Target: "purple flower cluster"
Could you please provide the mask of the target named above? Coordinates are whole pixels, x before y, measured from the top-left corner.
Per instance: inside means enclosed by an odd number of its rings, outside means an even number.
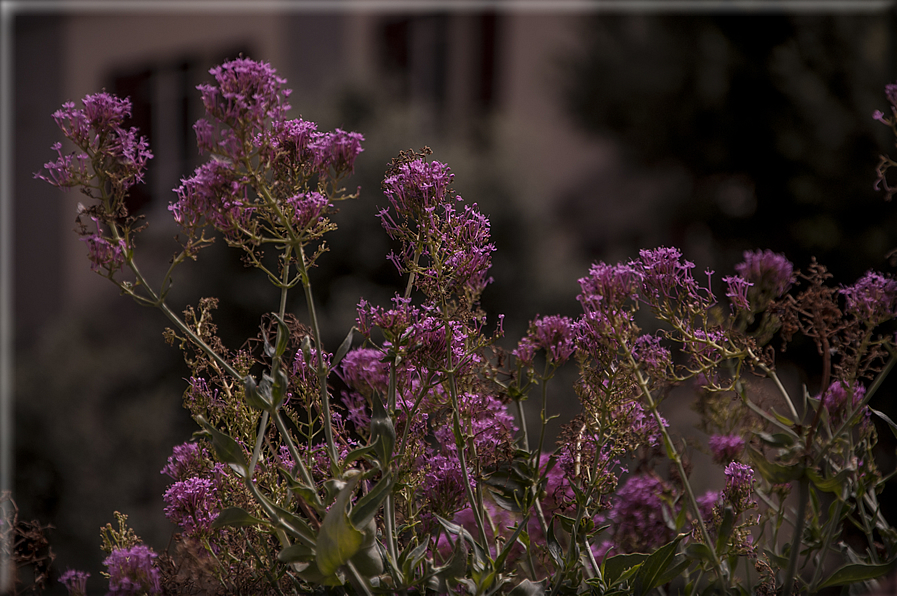
[[[503,449],[512,444],[512,435],[517,430],[513,418],[502,403],[496,397],[486,394],[465,393],[458,398],[462,429],[465,434],[472,437],[478,459],[487,467],[502,459],[504,455]],[[435,429],[434,436],[444,454],[456,456],[457,450],[451,425],[447,424]]]
[[[783,255],[775,253],[769,250],[757,251],[745,251],[743,255],[744,261],[736,265],[735,269],[742,278],[752,285],[748,295],[755,296],[757,300],[765,305],[772,299],[782,296],[791,286],[795,279],[793,265]]]
[[[262,133],[268,120],[282,120],[285,113],[290,107],[286,101],[292,90],[283,88],[286,80],[276,75],[276,71],[269,64],[244,57],[225,63],[208,71],[215,79],[215,85],[202,84],[197,87],[201,94],[204,107],[212,122],[202,119],[194,126],[200,150],[226,156],[237,162],[245,156],[255,135]]]
[[[235,171],[232,166],[224,162],[214,159],[196,168],[192,177],[181,180],[181,185],[174,190],[179,199],[168,207],[177,223],[192,235],[206,222],[210,224],[228,237],[235,238],[239,235],[241,228],[245,229],[255,208],[248,196],[248,179]]]
[[[58,581],[64,585],[68,592],[69,596],[87,596],[87,580],[91,573],[69,569],[60,576]]]
[[[450,184],[454,177],[448,166],[435,160],[429,163],[422,159],[417,159],[400,166],[397,173],[384,179],[383,190],[396,212],[401,218],[409,220],[420,218],[424,212],[433,212],[436,207],[446,202],[450,195]],[[387,231],[396,226],[390,222],[387,215],[381,212],[381,218]]]
[[[171,485],[164,495],[163,500],[166,504],[164,512],[169,521],[181,527],[185,534],[190,535],[207,533],[211,531],[211,524],[217,517],[220,510],[220,502],[215,484],[206,478],[193,477],[178,481]]]
[[[726,295],[729,299],[731,304],[734,309],[745,310],[750,310],[750,305],[748,297],[748,290],[753,284],[738,276],[727,276],[722,279],[727,285]]]
[[[874,327],[897,316],[897,281],[870,270],[852,286],[843,288],[839,292],[846,297],[846,311],[854,316],[870,328]]]
[[[206,455],[203,448],[197,443],[193,442],[188,442],[174,447],[172,455],[168,457],[166,465],[162,468],[161,473],[167,475],[177,481],[182,481],[194,476],[206,467]]]
[[[552,316],[538,317],[531,322],[527,335],[521,339],[513,353],[515,357],[528,366],[532,366],[536,351],[543,350],[549,363],[555,366],[560,366],[570,358],[574,351],[575,329],[573,321],[569,317],[554,315]]]
[[[162,594],[159,569],[155,565],[155,560],[158,555],[145,545],[136,545],[129,548],[114,549],[104,561],[109,577],[109,591],[107,596],[141,596],[147,594],[151,596]]]
[[[737,515],[757,505],[753,498],[753,476],[754,472],[750,466],[736,462],[732,462],[725,468],[726,484],[721,494],[721,498],[724,503],[731,506],[736,515]]]
[[[840,426],[851,414],[856,415],[856,409],[865,397],[865,387],[861,384],[857,383],[853,385],[843,381],[836,381],[829,386],[822,398],[822,405],[826,410],[833,426]],[[871,415],[868,408],[864,408],[864,419],[868,419]]]
[[[672,488],[656,476],[650,475],[635,475],[629,477],[621,488],[616,492],[612,508],[608,513],[608,517],[612,524],[613,543],[618,551],[627,553],[638,552],[650,552],[672,539],[674,531],[666,525],[663,513],[664,508],[670,509],[670,505],[666,501],[672,497]]]
[[[123,199],[123,193],[135,184],[142,181],[148,161],[153,157],[145,137],[138,137],[136,128],[126,129],[123,125],[124,119],[131,115],[131,102],[103,92],[86,96],[82,101],[83,109],[76,108],[73,102],[65,102],[61,109],[53,113],[53,117],[65,136],[80,150],[75,156],[62,156],[60,143],[54,144],[53,149],[60,155],[56,161],[45,164],[49,177],[39,174],[34,175],[56,186],[65,188],[80,186],[87,189],[93,177],[87,170],[87,161],[91,162],[95,170],[94,175],[102,176],[111,186],[118,200]]]
[[[633,357],[639,364],[642,371],[652,377],[664,378],[668,369],[672,364],[672,357],[670,351],[665,347],[661,345],[661,338],[655,335],[646,334],[638,337],[636,340],[632,350]]]
[[[691,272],[695,265],[691,262],[683,259],[679,249],[672,247],[662,247],[652,250],[641,250],[639,262],[642,273],[642,291],[644,300],[653,306],[658,307],[669,301],[675,302],[683,301],[696,303],[700,305],[705,304],[707,297],[700,294],[708,292],[698,284]]]
[[[712,435],[708,442],[713,461],[719,464],[727,464],[739,458],[746,442],[740,435]]]
[[[87,233],[79,239],[88,245],[88,257],[91,263],[91,270],[98,272],[102,270],[114,271],[120,268],[124,262],[127,251],[127,246],[124,239],[112,240],[114,239],[108,239],[97,233]],[[97,227],[99,230],[99,222],[97,222]]]
[[[492,281],[488,276],[494,246],[490,241],[490,221],[472,204],[458,210],[452,203],[453,194],[449,186],[453,176],[447,166],[437,161],[429,162],[419,158],[397,166],[393,174],[383,181],[384,194],[389,199],[391,208],[382,209],[379,214],[383,226],[390,237],[402,243],[400,254],[390,254],[389,258],[401,273],[415,273],[415,285],[432,301],[437,304],[452,295],[463,298],[468,305],[476,302],[486,285]],[[454,196],[455,200],[460,201],[461,197]]]

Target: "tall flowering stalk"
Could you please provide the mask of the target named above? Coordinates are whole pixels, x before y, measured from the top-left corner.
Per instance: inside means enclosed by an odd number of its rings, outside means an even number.
[[[191,373],[182,401],[200,428],[193,441],[175,447],[162,472],[172,479],[162,498],[166,517],[179,528],[174,547],[158,555],[127,527],[125,516],[102,530],[110,594],[208,593],[499,594],[792,593],[873,581],[897,568],[897,534],[883,514],[878,496],[886,477],[875,464],[876,420],[897,433],[897,424],[868,405],[897,359],[891,328],[897,313],[897,281],[872,270],[851,286],[834,286],[826,269],[813,261],[803,272],[772,251],[748,251],[731,276],[695,275],[694,266],[674,247],[647,249],[626,263],[595,263],[580,281],[580,316],[537,315],[509,355],[497,347],[503,320],[489,321],[478,305],[491,279],[491,222],[477,207],[453,193],[451,168],[423,151],[399,153],[386,171],[379,220],[398,248],[388,256],[403,281],[389,305],[360,301],[353,331],[333,353],[323,347],[310,275],[333,224],[334,202],[358,196],[342,187],[362,149],[363,136],[289,117],[288,88],[270,65],[241,57],[211,70],[212,82],[198,86],[207,115],[194,125],[200,151],[210,158],[176,187],[169,211],[182,230],[181,250],[156,288],[137,269],[135,239],[143,225],[126,207],[127,192],[142,180],[151,152],[136,130],[124,127],[131,103],[103,93],[85,97],[82,109],[69,102],[53,116],[77,151],[48,163],[40,177],[61,188],[79,188],[92,202],[79,208],[80,231],[92,268],[140,303],[160,309],[174,325],[165,338],[182,349]],[[273,284],[272,311],[261,315],[259,336],[240,350],[229,349],[216,334],[213,297],[176,314],[166,302],[174,271],[186,259],[196,259],[218,235]],[[802,396],[792,396],[776,374],[774,340],[784,345],[803,335],[818,351],[819,365]],[[548,443],[554,377],[564,366],[576,366],[580,411],[565,421],[554,446]],[[666,420],[664,399],[675,389],[693,387],[704,439],[685,444]],[[720,487],[698,495],[693,487],[692,446],[707,453],[719,469]],[[59,579],[72,595],[87,593],[87,574],[70,570]],[[529,436],[523,401],[539,398],[539,436]],[[287,312],[288,294],[301,285],[306,313]],[[879,182],[891,194],[884,175],[893,163],[883,157]],[[846,539],[849,526],[866,544]],[[874,116],[894,128],[893,117]]]

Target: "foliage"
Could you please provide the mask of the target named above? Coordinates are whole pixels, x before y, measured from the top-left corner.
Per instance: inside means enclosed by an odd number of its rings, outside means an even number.
[[[142,222],[127,212],[125,198],[152,155],[137,130],[122,127],[130,103],[104,93],[85,97],[83,109],[67,103],[53,116],[78,151],[48,164],[42,178],[59,187],[79,189],[93,201],[78,213],[92,268],[138,302],[161,310],[173,324],[165,339],[182,350],[191,374],[182,400],[198,427],[193,441],[175,447],[163,471],[173,481],[163,496],[166,516],[181,528],[170,551],[158,556],[129,529],[123,516],[102,531],[110,593],[298,593],[641,594],[653,591],[771,593],[873,582],[897,566],[897,534],[881,513],[879,496],[888,477],[876,467],[874,417],[897,433],[896,424],[868,405],[897,359],[890,323],[897,315],[897,281],[872,271],[850,286],[833,287],[827,270],[815,261],[799,272],[779,253],[749,250],[734,275],[702,281],[677,248],[645,250],[627,264],[596,263],[580,281],[580,317],[538,316],[510,355],[495,346],[503,321],[489,322],[479,306],[494,252],[488,218],[453,192],[451,168],[430,158],[430,150],[401,152],[388,167],[382,188],[389,205],[377,214],[397,249],[388,258],[407,281],[388,306],[359,301],[355,325],[332,353],[322,343],[312,288],[313,266],[326,253],[335,202],[357,197],[341,186],[361,151],[362,135],[339,130],[321,133],[313,122],[286,118],[289,92],[270,65],[241,58],[211,70],[216,83],[199,87],[208,116],[195,124],[199,147],[210,159],[180,184],[170,210],[183,232],[180,249],[158,287],[150,284],[137,266],[135,240]],[[165,301],[178,264],[199,257],[217,235],[280,291],[278,310],[260,314],[259,335],[233,350],[219,338],[213,315],[218,301],[205,297],[178,316]],[[709,452],[726,480],[720,490],[697,495],[690,474],[690,458],[660,409],[675,388],[693,389]],[[800,335],[817,345],[822,379],[818,392],[793,395],[775,373],[776,340],[783,349]],[[546,442],[551,380],[567,363],[580,371],[575,387],[582,408],[553,447]],[[539,436],[528,436],[522,402],[532,397],[541,401]],[[304,315],[287,312],[288,294],[301,288],[308,309]],[[87,578],[68,576],[66,585],[73,594]],[[646,333],[639,322],[654,319],[658,329]]]

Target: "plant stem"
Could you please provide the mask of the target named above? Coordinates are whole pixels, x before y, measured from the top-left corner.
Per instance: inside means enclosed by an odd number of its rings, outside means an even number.
[[[719,558],[713,546],[713,542],[707,529],[698,504],[681,459],[670,436],[665,427],[663,418],[661,417],[656,404],[644,378],[633,357],[631,351],[627,351],[628,359],[636,374],[638,384],[661,433],[668,456],[675,464],[680,477],[690,506],[698,522],[701,536],[711,553],[714,570],[721,585],[725,585],[725,575]]]
[[[796,517],[796,522],[794,534],[791,543],[791,549],[789,555],[789,561],[784,580],[782,592],[783,596],[790,596],[793,590],[793,585],[797,570],[797,564],[801,548],[802,538],[802,533],[804,528],[805,522],[807,502],[809,498],[809,481],[804,477],[799,481],[798,500],[798,507]]]

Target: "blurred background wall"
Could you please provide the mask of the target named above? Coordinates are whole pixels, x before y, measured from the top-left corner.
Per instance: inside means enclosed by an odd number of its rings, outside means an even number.
[[[203,113],[196,85],[210,80],[208,69],[240,54],[271,63],[294,90],[292,115],[364,134],[366,143],[348,187],[361,186],[361,199],[341,205],[338,226],[314,279],[329,348],[337,344],[352,324],[359,297],[384,305],[402,283],[385,257],[390,247],[375,215],[385,201],[378,190],[385,166],[400,150],[428,146],[456,172],[455,189],[491,217],[497,251],[484,305],[492,321],[503,312],[510,349],[535,314],[577,313],[578,281],[591,262],[633,259],[640,249],[675,244],[698,266],[726,275],[745,249],[770,248],[785,253],[801,268],[814,256],[848,284],[870,268],[893,272],[887,253],[897,246],[897,210],[872,189],[879,154],[894,147],[890,130],[870,118],[874,109],[888,110],[883,87],[897,78],[895,11],[885,3],[827,14],[802,11],[692,12],[552,11],[549,3],[526,11],[496,2],[471,10],[404,9],[304,11],[296,4],[280,13],[208,9],[189,11],[72,10],[15,15],[15,37],[15,496],[23,517],[51,524],[58,569],[83,568],[100,577],[99,528],[121,510],[148,544],[162,551],[174,529],[161,514],[166,478],[158,474],[173,446],[189,438],[195,426],[179,405],[188,368],[161,337],[165,317],[120,298],[110,283],[89,271],[84,246],[72,232],[79,194],[62,192],[31,176],[54,155],[49,145],[62,138],[49,115],[63,104],[104,88],[134,101],[133,122],[148,136],[156,157],[131,207],[150,223],[137,244],[146,270],[158,280],[177,247],[167,208],[174,187],[200,163],[191,126]],[[277,293],[218,245],[179,273],[170,302],[177,311],[207,295],[223,299],[217,318],[226,345],[235,348],[257,332],[260,314],[277,308]],[[298,301],[290,306],[301,318],[305,306]],[[569,404],[570,395],[557,395],[558,405]]]

